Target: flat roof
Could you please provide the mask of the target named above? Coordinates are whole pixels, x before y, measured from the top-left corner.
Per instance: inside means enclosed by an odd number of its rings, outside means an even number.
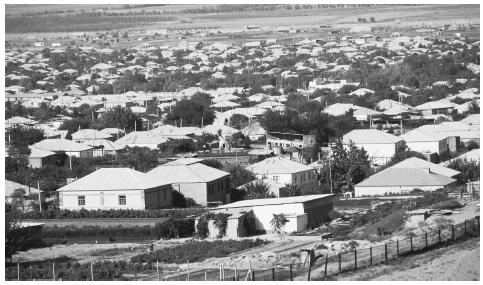
[[[234,203],[227,204],[216,208],[217,209],[225,209],[234,208],[249,207],[258,206],[273,205],[288,204],[299,203],[303,203],[315,200],[324,198],[333,197],[333,194],[320,194],[316,195],[310,195],[290,197],[276,198],[256,199],[239,201]]]

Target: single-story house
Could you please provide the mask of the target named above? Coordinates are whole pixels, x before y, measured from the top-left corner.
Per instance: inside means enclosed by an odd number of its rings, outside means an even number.
[[[425,160],[416,157],[412,157],[404,160],[390,167],[395,169],[402,168],[423,169],[427,170],[428,168],[433,173],[441,175],[448,177],[454,178],[461,173],[456,170],[449,168],[439,164],[435,164],[429,161]]]
[[[81,143],[85,142],[87,140],[108,139],[112,137],[108,134],[94,129],[81,129],[76,132],[71,134],[72,140],[76,142]]]
[[[224,205],[213,210],[218,213],[248,212],[252,211],[255,219],[255,227],[257,232],[262,233],[270,232],[273,230],[270,222],[273,218],[273,214],[284,214],[288,221],[284,228],[285,232],[298,232],[315,227],[329,220],[328,213],[333,210],[333,194],[320,194],[318,195],[311,195],[290,197],[261,199],[246,200]]]
[[[172,184],[174,191],[178,191],[183,194],[186,198],[192,198],[196,203],[206,205],[213,202],[220,203],[226,203],[230,201],[230,173],[216,169],[200,163],[198,161],[190,159],[180,159],[175,161],[169,162],[159,166],[146,173],[152,179],[167,184]]]
[[[358,148],[363,148],[368,155],[372,163],[378,165],[384,165],[389,162],[399,149],[403,147],[404,143],[403,139],[388,133],[375,129],[357,129],[349,132],[343,136],[342,141],[345,147],[349,146],[351,142]]]
[[[29,149],[30,149],[30,153],[28,159],[28,165],[33,168],[41,168],[46,165],[54,165],[57,159],[57,154],[54,152],[37,148],[38,147],[30,146]]]
[[[457,180],[431,171],[431,168],[424,169],[416,168],[398,168],[390,167],[369,177],[363,181],[354,186],[355,197],[372,196],[383,196],[391,194],[407,194],[416,189],[427,191],[434,191],[440,189],[445,189],[457,181]]]
[[[170,185],[151,179],[147,174],[128,168],[102,168],[69,184],[57,190],[59,194],[60,209],[78,210],[81,209],[93,210],[102,209],[137,209],[139,210],[169,208],[172,204],[172,189]]]
[[[433,153],[441,154],[449,151],[449,143],[450,137],[444,134],[432,132],[423,132],[417,129],[415,129],[410,131],[399,136],[402,140],[403,139],[406,145],[410,150],[419,152],[432,154]]]
[[[88,158],[93,157],[93,148],[90,146],[65,139],[45,139],[32,145],[32,147],[57,153],[64,153],[69,156],[77,157],[82,158]]]
[[[244,184],[236,188],[239,189],[244,189],[250,185],[256,183],[262,183],[268,186],[271,193],[275,195],[277,197],[288,197],[289,195],[288,189],[286,185],[282,183],[280,183],[268,178],[263,178],[265,179],[257,179]]]
[[[291,184],[298,185],[302,189],[312,186],[317,180],[316,174],[314,169],[310,167],[283,157],[270,157],[246,167],[246,169],[252,172],[260,179],[268,178],[278,183],[284,184]]]

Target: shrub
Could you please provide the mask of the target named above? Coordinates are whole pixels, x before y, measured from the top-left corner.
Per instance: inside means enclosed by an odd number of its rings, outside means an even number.
[[[434,205],[433,206],[434,209],[440,209],[438,210],[446,209],[450,210],[460,208],[464,206],[458,201],[456,200],[450,200],[448,201],[443,201],[438,203]]]
[[[244,240],[218,240],[213,242],[192,240],[177,246],[164,248],[155,252],[142,254],[141,254],[130,259],[132,263],[147,263],[149,264],[156,263],[156,261],[168,263],[176,263],[178,264],[188,262],[186,261],[195,262],[202,261],[206,259],[216,257],[214,258],[224,257],[232,253],[263,245],[268,243],[268,241],[259,239],[253,240],[246,239]]]
[[[341,218],[341,214],[338,212],[334,210],[331,210],[328,215],[328,216],[331,220],[335,220],[339,218]]]

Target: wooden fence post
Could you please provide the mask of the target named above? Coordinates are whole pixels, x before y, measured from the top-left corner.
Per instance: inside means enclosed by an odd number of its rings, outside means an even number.
[[[17,281],[20,281],[20,266],[18,261],[17,264]]]
[[[293,264],[291,264],[289,265],[290,271],[290,281],[293,281]]]
[[[388,252],[387,243],[385,243],[385,261],[387,264],[388,260]]]
[[[311,275],[311,268],[312,266],[309,261],[309,268],[308,272],[307,281],[310,281]]]
[[[272,281],[275,281],[275,268],[272,267]]]
[[[94,281],[94,273],[93,268],[93,264],[91,261],[91,281]]]
[[[328,276],[327,275],[327,271],[328,259],[328,255],[326,255],[325,266],[324,273],[324,277]]]
[[[478,217],[476,217],[477,225],[478,233],[480,233],[480,218]]]
[[[190,281],[190,274],[188,271],[187,276],[187,281]]]
[[[410,252],[413,252],[413,238],[411,234],[410,239]]]
[[[354,254],[355,265],[355,269],[357,269],[357,249],[355,249]]]
[[[455,241],[455,238],[454,225],[451,225],[452,235],[452,241]]]
[[[252,281],[255,281],[255,272],[256,271],[252,270]]]
[[[372,267],[373,263],[372,248],[372,245],[369,250],[370,250],[370,264]]]
[[[467,221],[465,218],[464,225],[464,232],[466,238],[467,236]]]
[[[341,259],[341,253],[339,253],[338,256],[339,272],[342,272]]]
[[[55,271],[55,264],[53,261],[53,268],[52,266],[53,274],[53,280],[55,281],[56,280]]]
[[[397,250],[397,256],[399,257],[400,256],[399,247],[399,242],[398,238],[396,242]]]
[[[428,246],[428,235],[425,231],[425,248],[429,247]]]
[[[205,270],[204,275],[204,281],[207,281],[207,273]]]
[[[159,265],[159,262],[158,259],[156,264],[157,276],[157,280],[160,281]]]
[[[441,227],[438,227],[438,235],[439,243],[441,243],[442,242],[441,237]]]

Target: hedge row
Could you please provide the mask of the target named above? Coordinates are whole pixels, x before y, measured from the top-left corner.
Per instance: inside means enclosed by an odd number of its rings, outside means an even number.
[[[93,264],[94,280],[123,280],[122,275],[136,273],[154,271],[156,264],[135,264],[123,261],[113,262],[105,261],[103,262],[97,262]],[[71,281],[91,281],[91,267],[90,263],[82,264],[75,262],[69,262],[59,263],[55,262],[55,276],[56,280]],[[44,280],[53,279],[53,262],[40,261],[35,263],[31,263],[26,265],[21,265],[20,270],[20,280]],[[17,266],[6,268],[5,276],[6,280],[17,280]]]
[[[91,226],[84,226],[80,227],[74,226],[69,226],[59,227],[57,226],[44,228],[42,231],[42,238],[56,239],[69,238],[87,238],[92,237],[107,238],[111,238],[113,239],[117,237],[128,238],[166,239],[190,237],[194,234],[194,219],[187,219],[179,220],[171,219],[161,223],[158,223],[154,226],[135,226],[125,227],[121,225],[111,227]]]
[[[50,209],[39,212],[29,212],[23,215],[23,219],[70,219],[93,218],[175,218],[177,219],[184,218],[190,215],[197,215],[206,212],[207,208],[197,207],[195,208],[182,208],[168,209],[146,210],[127,210],[123,209],[115,210],[87,210],[83,209],[79,210],[54,209]]]
[[[164,248],[155,252],[142,254],[131,258],[131,262],[136,263],[156,263],[156,261],[170,263],[179,263],[177,264],[185,263],[189,260],[191,262],[196,262],[215,257],[217,258],[221,257],[225,257],[230,254],[236,252],[255,247],[269,243],[267,240],[258,239],[252,240],[247,239],[243,240],[218,240],[213,242],[205,241],[189,241],[178,246]]]

